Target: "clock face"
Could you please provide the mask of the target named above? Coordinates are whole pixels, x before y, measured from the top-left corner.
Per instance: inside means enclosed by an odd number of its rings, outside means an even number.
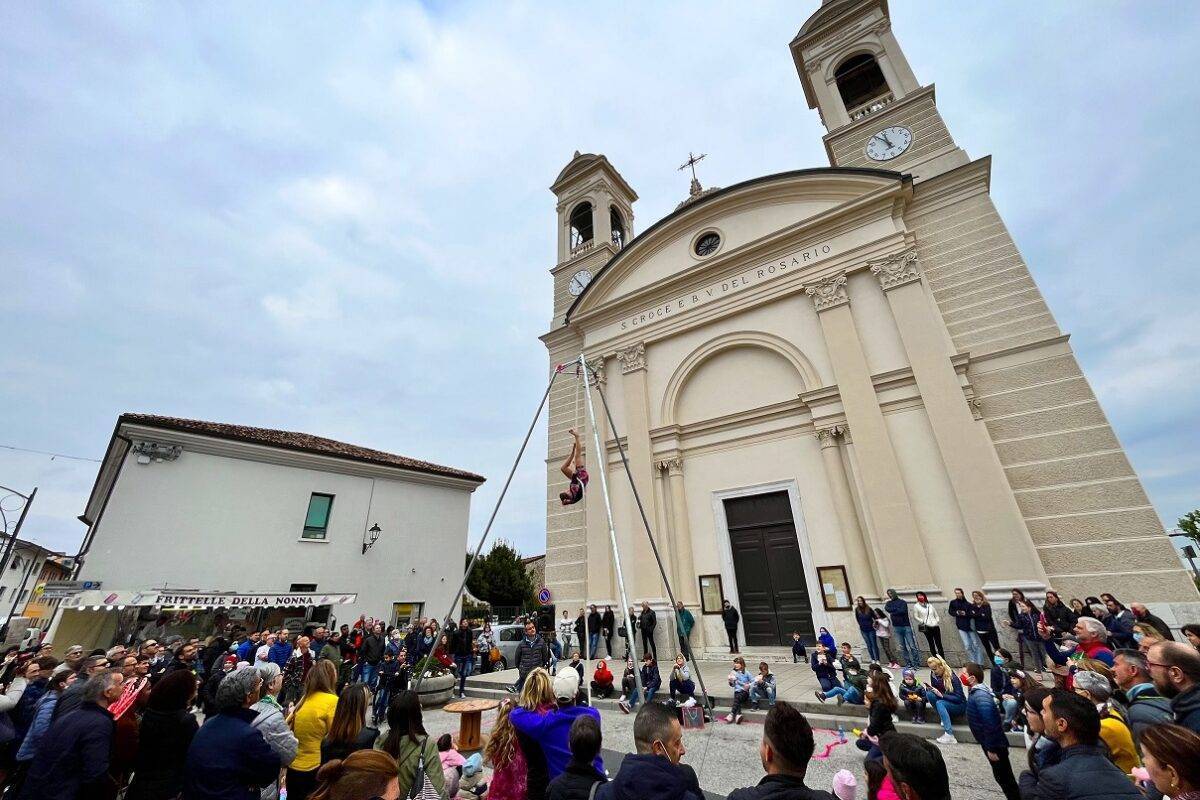
[[[579,271],[573,275],[569,283],[568,288],[569,293],[573,296],[577,296],[581,294],[592,279],[592,275],[588,270],[584,269]]]
[[[912,133],[909,129],[899,126],[893,126],[884,129],[875,134],[868,140],[865,150],[868,157],[876,161],[887,161],[895,158],[902,154],[910,147],[913,138]]]

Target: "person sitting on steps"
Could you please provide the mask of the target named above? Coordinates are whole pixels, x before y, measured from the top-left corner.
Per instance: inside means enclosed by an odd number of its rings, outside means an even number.
[[[574,440],[571,452],[560,468],[563,474],[569,479],[570,483],[567,491],[559,494],[560,500],[563,506],[573,505],[583,499],[584,491],[589,479],[584,460],[584,452],[579,433],[573,428],[568,431]]]

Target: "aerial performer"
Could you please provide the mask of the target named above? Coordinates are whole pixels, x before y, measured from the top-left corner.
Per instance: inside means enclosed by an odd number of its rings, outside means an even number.
[[[572,505],[580,501],[584,495],[584,489],[588,483],[589,477],[584,464],[584,452],[579,433],[573,428],[568,431],[574,440],[571,452],[561,466],[561,471],[570,481],[568,490],[559,494],[562,505],[567,506]]]

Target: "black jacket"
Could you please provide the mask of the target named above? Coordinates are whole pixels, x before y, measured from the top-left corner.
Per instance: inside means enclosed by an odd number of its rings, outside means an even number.
[[[954,617],[956,628],[960,630],[968,631],[972,629],[971,622],[973,618],[972,605],[969,601],[957,598],[949,602],[948,611],[950,616]]]
[[[617,774],[610,782],[600,787],[596,796],[597,800],[703,800],[703,796],[684,771],[662,756],[638,754],[625,757]]]
[[[602,615],[602,629],[607,631],[610,636],[615,632],[616,625],[614,612],[607,610]]]
[[[590,762],[581,764],[572,760],[561,774],[550,782],[547,792],[547,800],[588,800],[593,785],[598,783],[603,784],[608,782],[608,778],[598,772]]]
[[[334,759],[344,759],[352,753],[362,750],[371,749],[379,733],[379,729],[369,726],[364,726],[360,731],[354,742],[349,743],[341,742],[333,743],[327,737],[320,743],[320,760],[322,765]]]
[[[547,763],[542,747],[535,739],[524,733],[517,731],[517,739],[527,765],[526,788],[526,800],[545,800],[549,782],[549,775]]]
[[[373,666],[378,664],[382,659],[385,646],[384,636],[372,633],[364,637],[359,649],[359,655],[366,663]]]
[[[450,651],[452,655],[462,657],[469,657],[473,655],[473,649],[474,635],[473,631],[469,628],[465,630],[459,628],[451,635],[450,642]]]
[[[574,623],[574,631],[576,638],[582,642],[585,638],[585,617],[581,614],[576,619]]]
[[[206,721],[194,738],[188,751],[183,774],[183,800],[259,800],[259,787],[268,786],[277,779],[281,765],[280,758],[264,739],[261,732],[251,725],[258,713],[250,709],[240,708],[221,712]]]
[[[1200,686],[1194,686],[1193,688],[1170,699],[1170,704],[1176,723],[1200,734]]]
[[[1037,776],[1028,771],[1022,773],[1019,780],[1021,800],[1135,800],[1143,800],[1143,796],[1127,776],[1107,758],[1103,746],[1076,745],[1063,750],[1058,764],[1042,769]]]
[[[1140,618],[1135,617],[1136,622],[1150,625],[1169,641],[1175,640],[1170,628],[1162,619],[1151,613],[1147,613],[1146,615]]]
[[[600,633],[602,622],[601,615],[597,612],[592,612],[588,614],[587,621],[587,629],[589,634],[596,634]]]
[[[644,635],[652,635],[657,623],[656,613],[651,609],[645,609],[641,614],[640,619],[641,625]]]
[[[183,781],[183,770],[188,749],[198,728],[195,716],[187,710],[169,712],[147,709],[142,718],[139,728],[139,743],[134,772],[134,777],[127,794],[127,800],[167,800],[178,796],[182,789]]]
[[[84,702],[74,711],[57,718],[52,723],[30,767],[21,795],[22,800],[74,800],[87,796],[95,797],[107,794],[106,789],[115,789],[108,775],[113,735],[115,724],[111,714],[97,704]]]
[[[827,791],[817,790],[807,787],[802,778],[780,774],[764,776],[756,786],[738,789],[729,794],[728,800],[832,800],[833,795]]]
[[[517,648],[515,656],[516,666],[520,674],[524,675],[536,668],[546,666],[550,659],[550,651],[548,643],[538,634],[533,640],[522,639]]]
[[[1072,631],[1077,621],[1077,616],[1069,607],[1059,601],[1054,605],[1046,604],[1043,608],[1047,623],[1056,630],[1062,633],[1068,633]]]
[[[737,609],[731,605],[730,607],[722,610],[721,615],[726,629],[731,630],[735,629],[740,621],[740,615]]]

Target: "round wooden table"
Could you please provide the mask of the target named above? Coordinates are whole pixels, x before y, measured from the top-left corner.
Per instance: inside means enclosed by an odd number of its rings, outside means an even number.
[[[457,713],[461,715],[458,751],[476,751],[481,749],[483,745],[481,733],[481,721],[482,713],[499,707],[498,701],[486,699],[467,699],[454,701],[445,705],[442,710],[451,713]]]

